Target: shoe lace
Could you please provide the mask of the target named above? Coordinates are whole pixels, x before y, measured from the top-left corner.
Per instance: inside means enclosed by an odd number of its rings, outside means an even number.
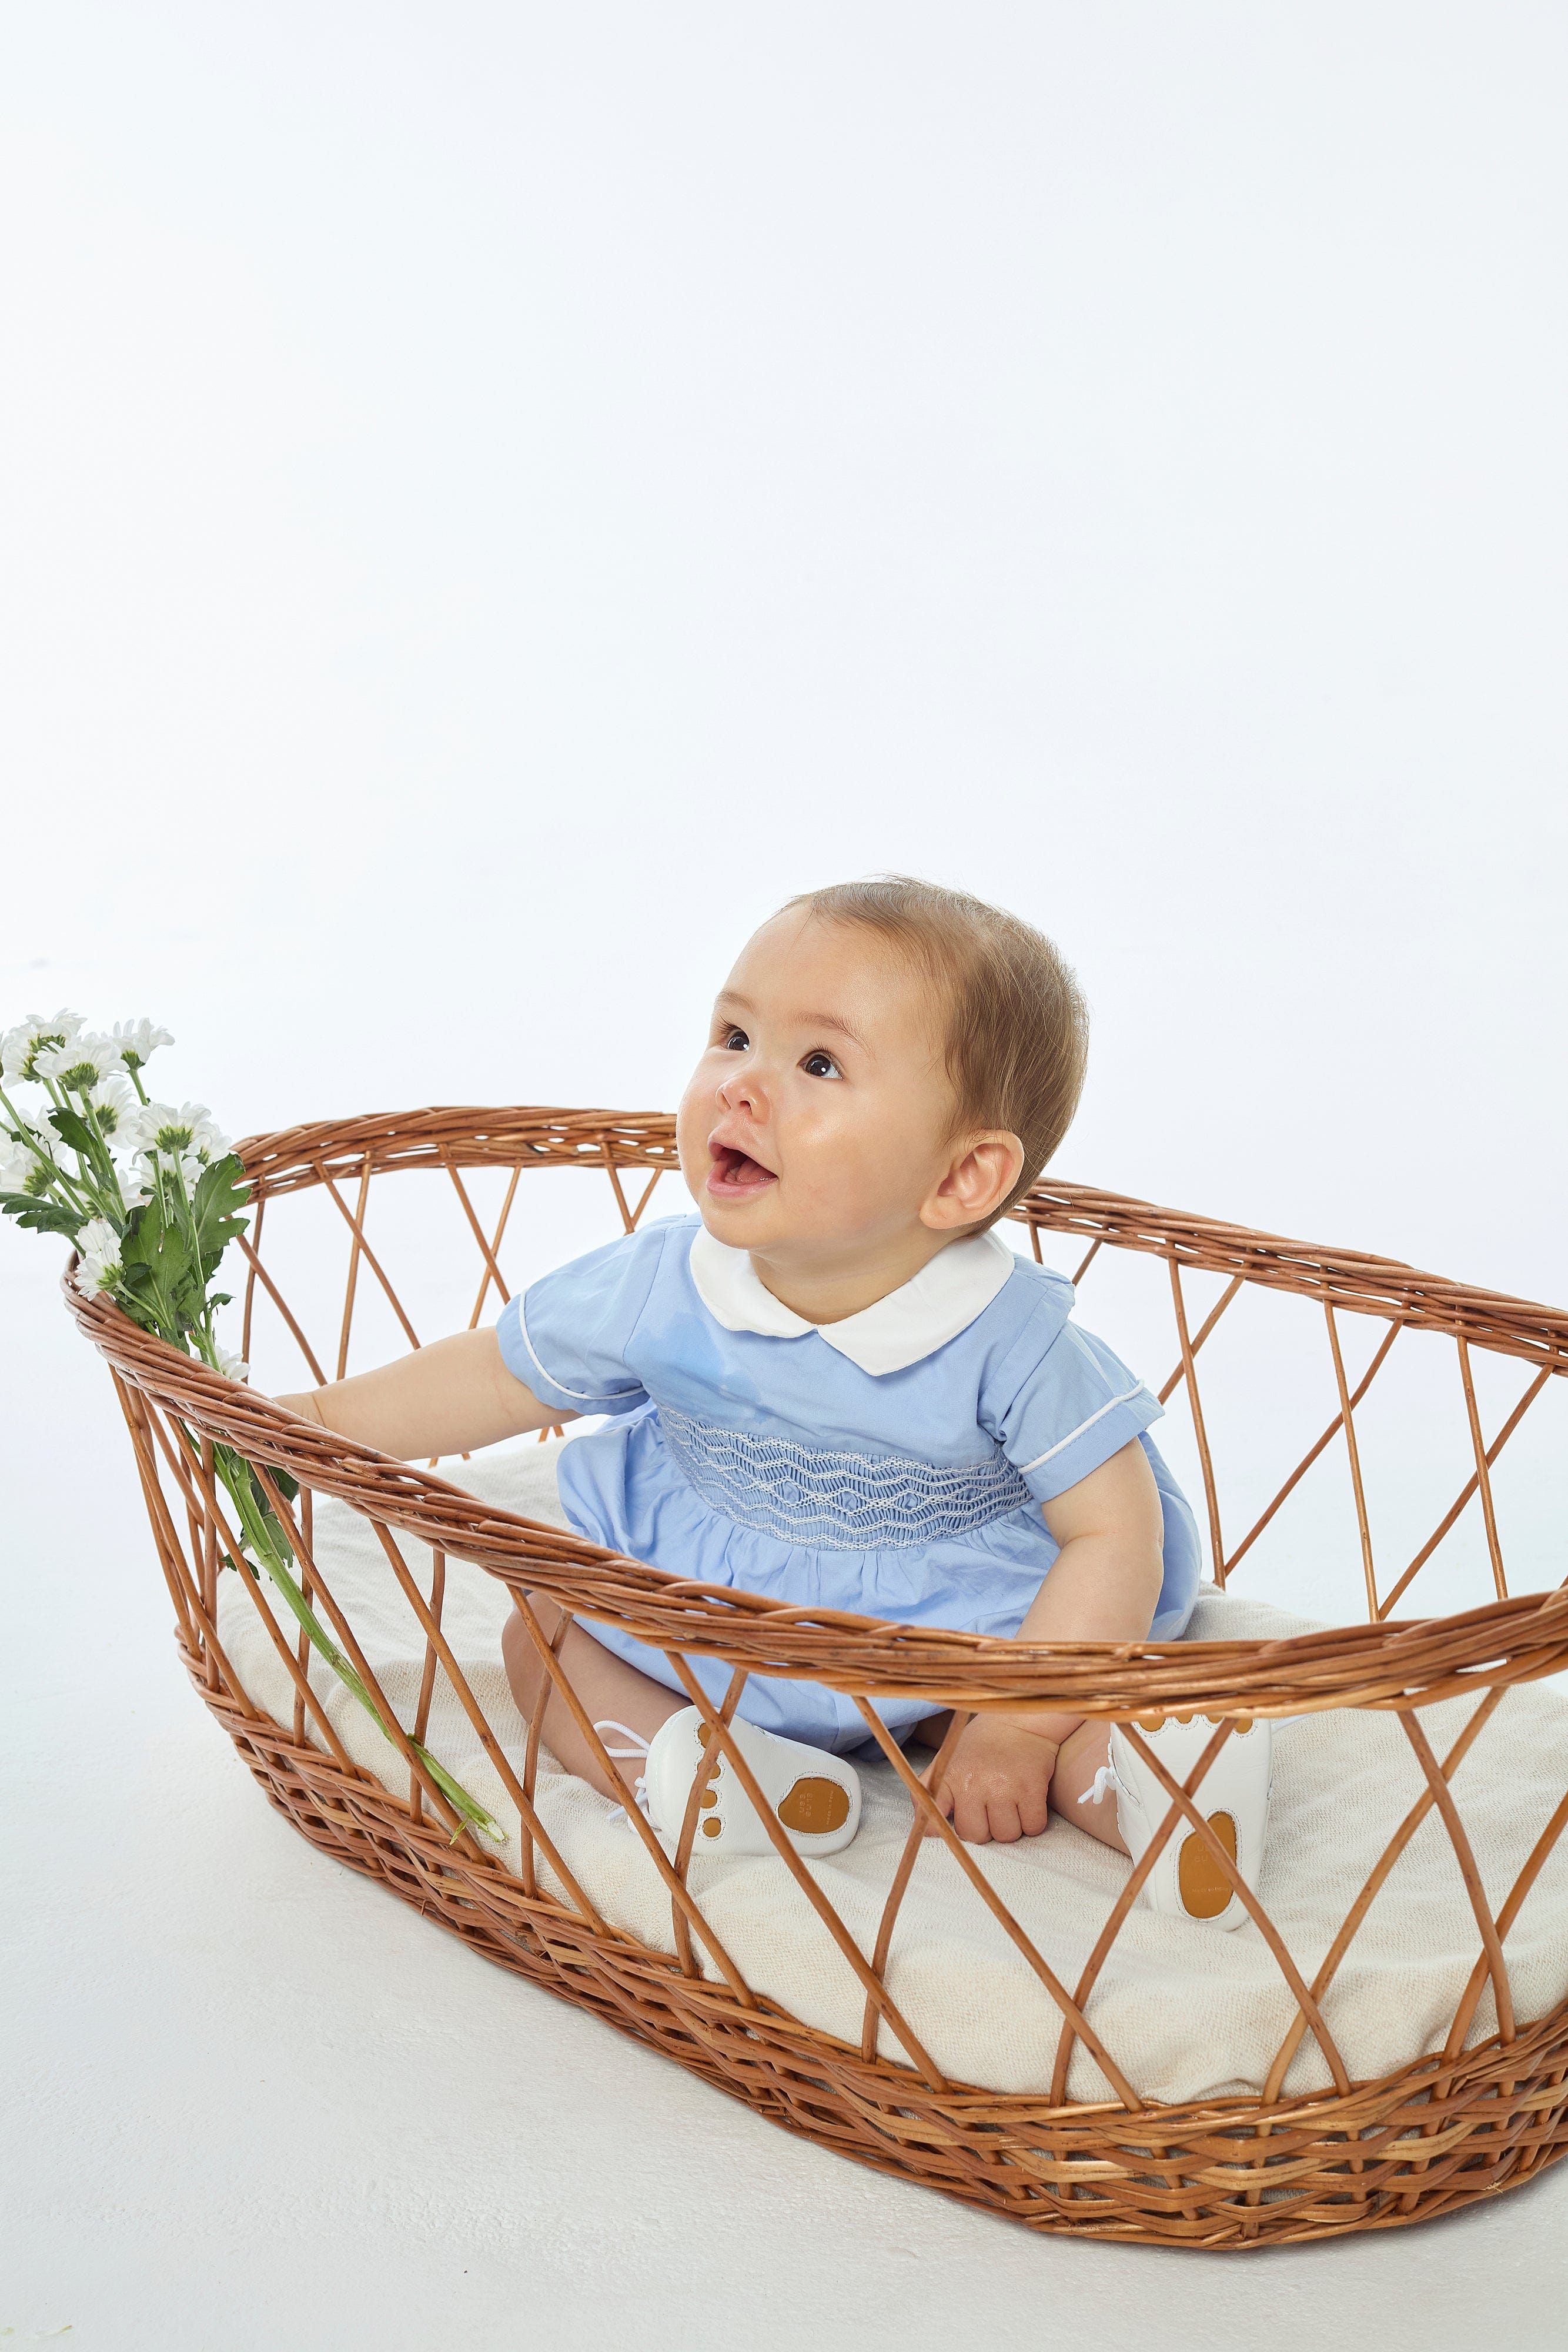
[[[1090,1803],[1100,1804],[1110,1791],[1131,1797],[1133,1793],[1116,1772],[1114,1767],[1108,1762],[1098,1769],[1091,1788],[1081,1796],[1078,1801],[1081,1805]]]
[[[594,1723],[593,1727],[598,1734],[615,1733],[633,1744],[627,1747],[606,1747],[605,1754],[612,1759],[631,1760],[647,1755],[651,1745],[631,1727],[614,1719],[605,1719]],[[638,1775],[633,1785],[633,1802],[645,1816],[649,1813],[644,1776]],[[630,1823],[627,1809],[622,1804],[616,1804],[610,1811],[608,1819]]]

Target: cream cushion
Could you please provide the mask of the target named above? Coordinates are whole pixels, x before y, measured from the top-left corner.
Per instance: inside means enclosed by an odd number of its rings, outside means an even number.
[[[1129,1916],[1089,2001],[1090,2021],[1142,2097],[1169,2104],[1261,2089],[1296,2006],[1258,1928],[1225,1932],[1137,1909]],[[1308,1983],[1389,1836],[1426,1783],[1397,1719],[1383,1713],[1333,1710],[1278,1726],[1270,1841],[1259,1891]],[[1048,2090],[1058,2041],[1059,2010],[947,1853],[933,1842],[922,1848],[900,1913],[885,1974],[890,1994],[948,2079],[1013,2094]],[[1392,2074],[1442,2042],[1479,1949],[1479,1931],[1446,1829],[1432,1811],[1397,1863],[1335,1975],[1323,2011],[1353,2080]],[[721,1861],[695,1855],[691,1890],[751,1986],[809,2024],[859,2046],[864,1995],[852,1969],[777,1856]],[[1550,1689],[1511,1690],[1454,1777],[1454,1796],[1494,1913],[1568,1786],[1568,1703]],[[1043,1838],[973,1850],[986,1876],[1068,1989],[1075,1985],[1128,1867],[1119,1853],[1056,1819]],[[638,1837],[608,1802],[542,1754],[536,1799],[544,1825],[602,1916],[656,1949],[674,1950],[670,1899]],[[423,1664],[423,1638],[371,1528],[345,1507],[319,1503],[314,1535],[319,1565],[404,1727],[412,1725]],[[810,1871],[868,1956],[911,1820],[911,1803],[889,1765],[859,1759],[864,1786],[862,1829],[852,1845]],[[443,1626],[469,1685],[520,1778],[525,1738],[499,1658],[508,1593],[483,1570],[449,1559]],[[1568,1837],[1552,1853],[1505,1945],[1518,2020],[1537,2019],[1568,1996]],[[555,1468],[564,1441],[512,1444],[443,1471],[487,1502],[562,1527]],[[508,1832],[501,1861],[517,1866],[519,1821],[444,1674],[437,1674],[428,1747]],[[294,1688],[236,1575],[221,1576],[220,1639],[252,1699],[284,1725],[292,1721]],[[319,1660],[310,1677],[349,1755],[403,1795],[407,1770],[367,1716]],[[1313,1621],[1206,1588],[1189,1629],[1193,1639],[1275,1638],[1312,1629]],[[1479,1701],[1471,1696],[1423,1709],[1426,1735],[1441,1759]],[[1285,2077],[1288,2094],[1329,2088],[1332,2074],[1309,2032]],[[1111,2095],[1099,2066],[1079,2045],[1068,2074],[1072,2099]],[[1497,2031],[1490,1985],[1468,2036],[1472,2042]],[[405,1538],[403,1554],[428,1593],[431,1555]],[[878,2050],[902,2056],[884,2024]],[[547,1867],[540,1882],[564,1901]]]

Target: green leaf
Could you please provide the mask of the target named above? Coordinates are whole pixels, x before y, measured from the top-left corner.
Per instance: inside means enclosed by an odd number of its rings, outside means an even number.
[[[77,1112],[68,1108],[56,1108],[47,1114],[50,1123],[63,1140],[74,1150],[87,1157],[92,1157],[99,1149],[98,1140],[86,1122]]]
[[[142,1265],[154,1271],[167,1286],[192,1272],[195,1265],[183,1220],[167,1215],[162,1196],[156,1192],[134,1213],[122,1244],[121,1255],[124,1263]]]
[[[163,1320],[153,1300],[131,1288],[123,1276],[114,1289],[117,1301],[129,1318],[141,1328],[165,1339],[171,1336],[163,1328]]]
[[[59,1234],[74,1240],[83,1221],[78,1212],[59,1203],[22,1193],[0,1194],[0,1213],[12,1216],[26,1229]]]
[[[121,1254],[123,1262],[158,1267],[172,1263],[170,1254],[171,1234],[160,1198],[156,1193],[131,1213],[122,1240]],[[183,1239],[177,1233],[172,1237],[175,1246],[183,1247]]]
[[[166,1220],[162,1201],[156,1192],[133,1215],[121,1244],[124,1287],[141,1308],[134,1318],[178,1344],[202,1316],[203,1279],[183,1223]]]
[[[232,1153],[204,1170],[194,1189],[193,1213],[204,1280],[209,1280],[230,1242],[245,1229],[246,1220],[239,1214],[248,1196],[248,1184],[240,1160]]]

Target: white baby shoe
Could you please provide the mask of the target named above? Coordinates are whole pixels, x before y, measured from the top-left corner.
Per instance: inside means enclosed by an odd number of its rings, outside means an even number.
[[[1271,1778],[1271,1733],[1269,1722],[1259,1719],[1231,1733],[1195,1794],[1194,1801],[1238,1866],[1239,1876],[1255,1891],[1265,1839]],[[1207,1849],[1184,1819],[1173,1832],[1141,1892],[1140,1900],[1157,1911],[1231,1930],[1251,1916]],[[1118,1725],[1111,1727],[1109,1762],[1082,1802],[1101,1801],[1108,1785],[1116,1791],[1118,1829],[1134,1864],[1139,1860],[1170,1809],[1171,1800]],[[1166,1717],[1154,1730],[1138,1724],[1139,1733],[1174,1780],[1183,1787],[1218,1724],[1200,1715]]]
[[[727,1855],[775,1853],[767,1828],[697,1708],[692,1706],[670,1717],[646,1746],[639,1739],[633,1750],[608,1749],[612,1755],[643,1754],[646,1759],[636,1795],[654,1830],[672,1852],[677,1841],[694,1780],[703,1778],[696,1830],[696,1849]],[[847,1845],[858,1832],[862,1788],[856,1771],[844,1759],[736,1718],[728,1728],[766,1799],[797,1851],[808,1857],[828,1856]],[[595,1727],[602,1732],[626,1730],[622,1725],[606,1723]]]

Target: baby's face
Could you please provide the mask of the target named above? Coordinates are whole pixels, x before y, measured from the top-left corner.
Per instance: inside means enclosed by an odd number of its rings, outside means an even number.
[[[846,1255],[892,1240],[921,1223],[921,1210],[949,1164],[953,1094],[943,1064],[938,1010],[931,985],[871,932],[788,912],[767,923],[747,945],[716,1001],[708,1044],[682,1100],[677,1129],[681,1167],[710,1233],[731,1246]]]

